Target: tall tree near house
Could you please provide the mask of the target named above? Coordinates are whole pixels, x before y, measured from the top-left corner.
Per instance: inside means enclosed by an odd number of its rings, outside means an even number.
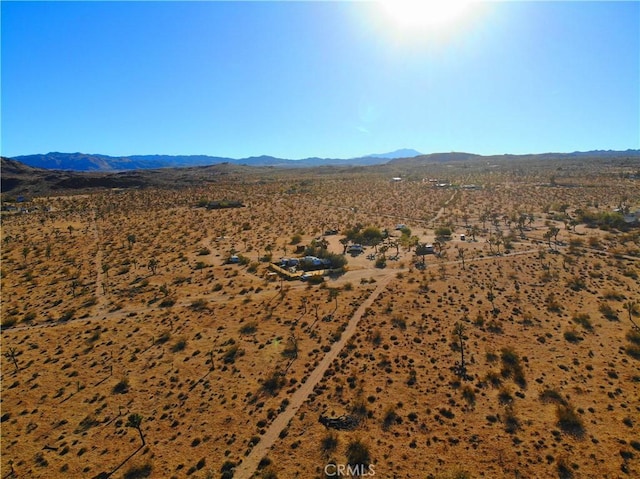
[[[140,414],[136,413],[129,415],[126,425],[128,427],[135,428],[139,433],[142,442],[142,446],[145,446],[146,442],[141,427],[141,425],[143,418]]]
[[[420,243],[422,244],[418,244],[415,251],[416,255],[420,256],[422,258],[421,263],[423,267],[426,263],[425,261],[425,257],[429,252],[429,248],[428,248],[426,243]]]
[[[343,253],[341,254],[345,255],[347,251],[348,246],[350,242],[350,240],[349,239],[345,237],[346,238],[341,238],[339,241],[343,247]]]
[[[470,230],[470,234],[474,243],[476,240],[476,234],[477,236],[480,232],[479,228],[477,225],[473,225]]]

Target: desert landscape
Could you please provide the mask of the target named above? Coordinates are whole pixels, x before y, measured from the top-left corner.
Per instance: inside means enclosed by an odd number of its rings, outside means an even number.
[[[2,478],[292,478],[369,477],[392,478],[640,478],[640,160],[635,156],[610,158],[484,158],[437,162],[418,157],[375,166],[286,169],[222,165],[148,172],[157,182],[138,177],[136,185],[69,176],[53,190],[46,186],[50,173],[3,162],[3,170],[32,177],[11,183],[27,187],[2,192],[2,345],[1,414]]]

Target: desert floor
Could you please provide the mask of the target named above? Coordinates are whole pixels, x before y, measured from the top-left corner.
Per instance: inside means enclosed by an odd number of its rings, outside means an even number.
[[[110,190],[32,199],[27,212],[2,215],[2,477],[35,478],[67,477],[250,478],[336,477],[337,465],[364,464],[369,477],[605,478],[640,477],[640,334],[633,326],[640,323],[640,229],[597,228],[569,223],[584,211],[608,212],[621,207],[634,212],[640,205],[639,180],[624,176],[625,166],[556,168],[548,165],[482,167],[438,165],[394,184],[386,174],[359,171],[337,174],[286,173],[227,178],[181,190]],[[295,247],[325,238],[329,252],[342,254],[344,231],[357,225],[389,230],[387,245],[365,246],[365,253],[348,259],[345,273],[318,284],[283,280],[269,272],[267,259],[296,256]],[[414,243],[437,243],[436,229],[445,226],[454,232],[421,269]],[[348,416],[357,426],[347,430],[326,428],[319,416]],[[243,208],[208,209],[197,206],[204,200],[242,200]],[[414,245],[401,243],[400,222],[410,228]],[[440,189],[422,178],[446,178],[450,186]],[[231,253],[246,257],[246,264],[226,264]],[[385,246],[385,268],[376,267],[380,246]],[[328,229],[337,229],[338,235],[322,235]]]

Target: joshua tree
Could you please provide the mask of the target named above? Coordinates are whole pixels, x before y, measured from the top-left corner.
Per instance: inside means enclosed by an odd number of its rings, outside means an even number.
[[[159,263],[157,259],[155,258],[153,258],[149,261],[148,266],[148,267],[151,271],[154,276],[156,274]]]
[[[130,415],[129,416],[126,425],[128,427],[134,428],[138,430],[142,443],[143,447],[146,443],[143,433],[141,429],[141,425],[143,418],[140,414],[135,413]]]
[[[13,362],[16,372],[20,369],[19,368],[16,357],[17,355],[17,350],[13,347],[9,347],[7,352],[3,353],[5,357]]]
[[[557,235],[559,234],[560,230],[560,229],[554,226],[550,226],[547,232],[544,233],[543,238],[548,241],[549,247],[550,249],[551,247],[551,238],[553,237],[555,242],[557,243]]]
[[[629,316],[629,320],[632,324],[635,329],[639,331],[640,331],[640,326],[633,320],[632,316],[635,314],[638,303],[637,301],[629,301],[625,303],[624,302],[624,306],[627,311]]]
[[[426,243],[422,243],[417,246],[415,251],[416,255],[421,256],[422,260],[421,262],[423,267],[424,267],[425,263],[425,257],[429,252],[429,248],[427,248],[427,244]]]
[[[457,257],[459,258],[462,263],[462,266],[463,270],[466,269],[465,264],[465,251],[463,248],[457,247],[457,251],[458,251]]]
[[[331,288],[329,290],[329,300],[333,299],[335,301],[335,305],[333,310],[330,314],[329,316],[333,318],[333,317],[336,312],[338,308],[338,297],[340,293],[339,289]]]
[[[494,302],[495,300],[495,295],[494,291],[495,287],[495,282],[491,281],[486,284],[486,286],[488,290],[487,294],[487,298],[491,303],[492,307],[492,311],[494,315],[497,313]]]
[[[71,281],[71,285],[70,285],[73,297],[76,297],[76,288],[80,286],[80,282],[79,281],[74,279],[74,280]]]
[[[454,334],[459,343],[458,345],[460,350],[461,356],[461,360],[456,372],[459,376],[464,377],[466,376],[466,367],[464,353],[465,327],[461,322],[457,322],[454,327]]]
[[[131,250],[133,246],[133,245],[136,241],[136,237],[134,234],[130,234],[127,236],[127,240],[129,245],[129,250]]]

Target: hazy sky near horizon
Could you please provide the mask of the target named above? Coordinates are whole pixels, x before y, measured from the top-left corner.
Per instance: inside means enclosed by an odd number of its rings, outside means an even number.
[[[1,154],[8,157],[52,151],[98,153],[117,156],[139,154],[202,154],[239,158],[264,154],[285,158],[325,157],[348,158],[412,147],[424,153],[458,151],[482,154],[564,152],[580,150],[640,148],[640,1],[610,2],[474,2],[440,23],[428,22],[442,13],[440,3],[427,1],[418,10],[414,1],[393,12],[374,2],[152,2],[33,2],[1,1]]]

